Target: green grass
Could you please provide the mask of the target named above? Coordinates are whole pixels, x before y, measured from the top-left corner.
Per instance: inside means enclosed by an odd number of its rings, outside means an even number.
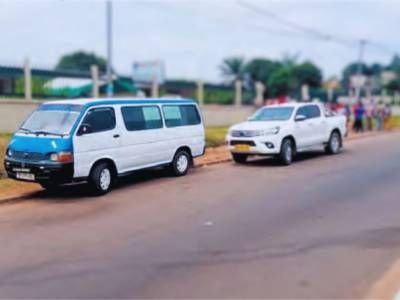
[[[390,120],[388,125],[389,129],[400,129],[400,116],[392,116]]]
[[[228,129],[228,127],[209,127],[211,128],[206,128],[205,132],[206,138],[206,146],[209,147],[214,147],[222,145],[225,143],[225,137],[227,133]]]
[[[11,137],[11,134],[0,133],[0,179],[5,177],[5,172],[3,164],[3,160],[6,149],[9,141]]]

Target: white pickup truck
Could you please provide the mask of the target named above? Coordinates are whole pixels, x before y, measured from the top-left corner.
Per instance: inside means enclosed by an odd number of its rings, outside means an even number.
[[[329,154],[338,154],[343,144],[343,138],[347,133],[345,117],[334,113],[326,109],[322,104],[316,103],[289,103],[287,104],[266,106],[260,109],[251,117],[247,121],[235,125],[230,128],[226,138],[227,145],[232,154],[234,161],[238,163],[245,163],[249,155],[274,155],[285,165],[291,164],[297,152],[312,150],[318,148],[324,149]]]

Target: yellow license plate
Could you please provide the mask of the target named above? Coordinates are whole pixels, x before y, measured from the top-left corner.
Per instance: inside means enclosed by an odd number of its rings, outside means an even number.
[[[245,152],[250,151],[250,146],[245,144],[237,144],[236,146],[235,144],[234,150],[240,152]]]

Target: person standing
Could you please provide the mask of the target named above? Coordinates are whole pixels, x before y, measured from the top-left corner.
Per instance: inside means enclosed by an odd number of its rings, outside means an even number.
[[[365,112],[365,109],[363,103],[360,101],[359,100],[354,110],[354,115],[355,119],[354,124],[354,130],[356,133],[363,132],[363,120]]]
[[[374,109],[373,108],[373,104],[371,100],[365,107],[365,112],[366,128],[369,132],[370,131],[373,129],[372,118],[373,120],[373,113]]]
[[[378,131],[379,131],[383,129],[384,111],[384,105],[382,100],[381,99],[378,103],[376,110],[376,127]]]
[[[384,107],[383,114],[383,120],[384,124],[383,126],[385,130],[389,129],[389,123],[391,115],[391,108],[390,104],[386,103]]]
[[[351,117],[352,113],[351,108],[349,103],[348,103],[344,106],[343,111],[343,113],[346,118],[346,124],[347,132],[349,132],[351,128],[351,124],[350,123],[351,121]]]

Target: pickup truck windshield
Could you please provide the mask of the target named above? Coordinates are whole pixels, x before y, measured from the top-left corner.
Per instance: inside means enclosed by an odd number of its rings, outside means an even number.
[[[293,107],[267,107],[259,110],[248,120],[251,121],[283,121],[288,120],[291,116],[293,111]]]
[[[37,134],[52,135],[68,135],[77,119],[82,109],[82,105],[58,104],[46,104],[41,106],[35,111],[31,114],[29,118],[23,123],[19,130],[21,132]]]

